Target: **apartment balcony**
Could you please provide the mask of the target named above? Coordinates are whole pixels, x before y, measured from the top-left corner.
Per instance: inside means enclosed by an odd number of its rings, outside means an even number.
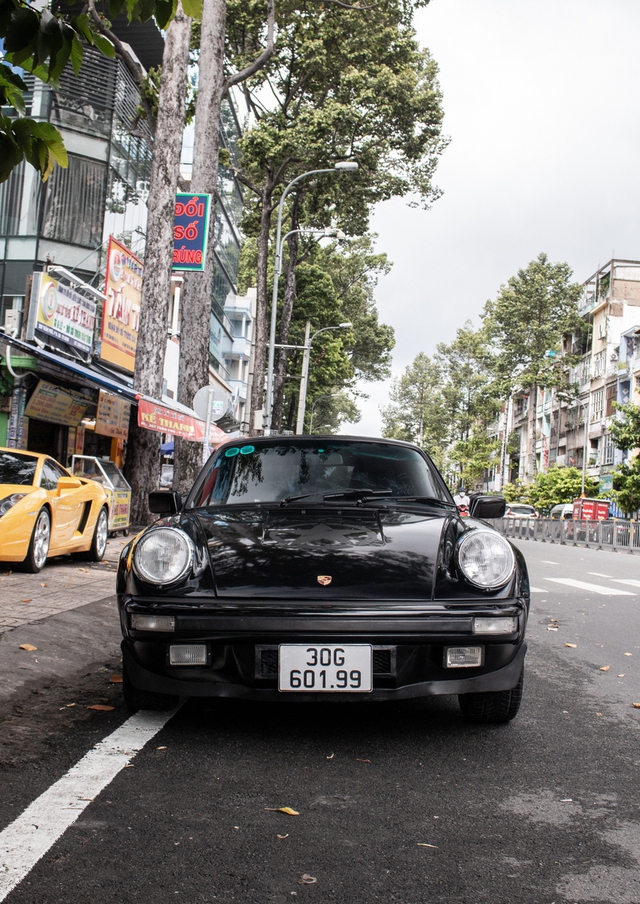
[[[230,360],[234,360],[249,359],[251,352],[251,340],[245,337],[232,337],[230,349],[225,350],[224,355],[225,359]]]

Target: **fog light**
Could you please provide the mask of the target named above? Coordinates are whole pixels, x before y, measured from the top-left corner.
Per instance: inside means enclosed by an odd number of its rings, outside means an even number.
[[[194,666],[207,664],[207,644],[185,644],[183,645],[171,645],[169,648],[169,665],[175,665]]]
[[[518,626],[518,622],[517,617],[500,617],[492,618],[481,617],[473,619],[473,631],[477,634],[507,634],[516,633]]]
[[[171,616],[141,615],[133,613],[130,617],[131,630],[165,632],[175,632],[175,617]]]
[[[448,668],[454,668],[477,667],[482,665],[484,648],[481,646],[474,646],[472,647],[452,647],[446,648],[445,655],[445,666]]]

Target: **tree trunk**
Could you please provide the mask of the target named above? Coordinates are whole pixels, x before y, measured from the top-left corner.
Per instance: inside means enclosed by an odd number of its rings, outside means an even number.
[[[278,342],[283,345],[288,343],[294,303],[296,296],[296,270],[298,259],[299,233],[295,233],[288,238],[289,258],[286,274],[286,279],[283,305],[278,336]],[[286,370],[289,350],[283,348],[278,350],[278,354],[274,371],[274,384],[272,425],[274,432],[280,432],[282,424]]]
[[[176,186],[178,181],[185,109],[185,99],[191,22],[178,3],[178,10],[168,29],[165,43],[149,193],[145,261],[134,383],[137,392],[161,399],[169,308],[171,293],[171,269]],[[147,524],[153,519],[147,507],[147,493],[158,487],[160,472],[160,434],[140,428],[135,423],[130,430],[125,473],[132,487],[132,523]]]
[[[254,337],[255,343],[253,377],[249,420],[252,432],[262,433],[262,425],[258,428],[254,428],[255,414],[263,409],[264,405],[268,337],[267,320],[268,309],[267,290],[267,269],[271,215],[271,197],[273,189],[268,182],[262,193],[260,228],[258,239],[258,248],[256,274],[257,289],[256,308],[256,314],[254,326]]]
[[[209,383],[209,344],[211,305],[213,296],[216,235],[215,205],[217,197],[218,166],[221,105],[224,89],[224,48],[226,13],[226,0],[204,0],[202,18],[197,100],[196,98],[194,153],[191,187],[194,193],[209,193],[212,197],[205,268],[202,272],[185,272],[180,342],[180,357],[178,387],[178,401],[191,408],[196,391]],[[174,489],[180,492],[189,490],[202,465],[202,445],[176,438],[174,455]]]

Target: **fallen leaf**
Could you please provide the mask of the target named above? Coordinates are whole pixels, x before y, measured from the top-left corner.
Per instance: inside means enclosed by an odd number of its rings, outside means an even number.
[[[624,655],[627,656],[631,656],[634,655],[630,652],[625,652]]]
[[[607,665],[599,668],[600,671],[604,671],[605,672],[610,670],[610,665]]]
[[[68,703],[70,704],[66,704],[66,708],[73,707],[77,704],[75,703]]]
[[[335,755],[333,752],[330,756],[326,756],[326,759],[329,760],[333,759]]]
[[[578,645],[574,643],[565,642],[565,647],[571,648],[573,649],[577,648]]]
[[[108,711],[112,711],[116,708],[114,706],[101,704],[92,705],[85,707],[90,710],[101,711],[107,712]]]
[[[49,585],[46,583],[41,583],[41,587],[45,588]]]
[[[620,673],[622,674],[618,674],[617,677],[620,678],[625,677],[625,673]]]
[[[123,682],[123,679],[121,675],[117,674],[113,674],[109,679],[110,683],[118,684]]]
[[[280,812],[287,815],[296,816],[300,815],[299,812],[289,807],[281,807],[279,808],[265,808],[266,811]]]
[[[156,748],[159,750],[165,750],[168,748],[165,746],[161,746]]]
[[[285,839],[289,837],[289,835],[288,833],[284,835],[279,834],[278,833],[276,837],[279,839]]]
[[[89,573],[90,570],[86,568],[78,568],[77,570],[81,571],[82,572]]]
[[[597,712],[596,715],[597,716],[602,716],[602,713],[601,712]]]
[[[299,880],[299,884],[304,884],[309,885],[314,884],[318,881],[316,878],[307,874],[303,874]]]
[[[438,846],[426,843],[417,843],[417,846],[420,846],[434,849],[438,849]]]
[[[371,764],[371,760],[367,759],[356,758],[356,761],[359,762]]]
[[[640,702],[637,702],[632,704],[633,707],[636,708],[640,709]]]
[[[21,599],[21,602],[24,603],[28,603],[32,601],[32,599],[30,598],[24,598],[26,599]]]
[[[550,631],[556,632],[559,630],[558,627],[552,626],[547,626],[547,630]]]
[[[27,651],[35,651],[39,648],[31,644],[25,643],[26,644],[21,644],[19,648],[24,650]]]

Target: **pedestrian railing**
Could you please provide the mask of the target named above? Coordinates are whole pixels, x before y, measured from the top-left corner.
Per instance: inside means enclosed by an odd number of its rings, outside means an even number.
[[[505,536],[509,538],[531,540],[546,543],[587,547],[632,553],[640,551],[640,522],[621,520],[591,521],[579,520],[561,520],[513,518],[493,519],[494,526]]]

